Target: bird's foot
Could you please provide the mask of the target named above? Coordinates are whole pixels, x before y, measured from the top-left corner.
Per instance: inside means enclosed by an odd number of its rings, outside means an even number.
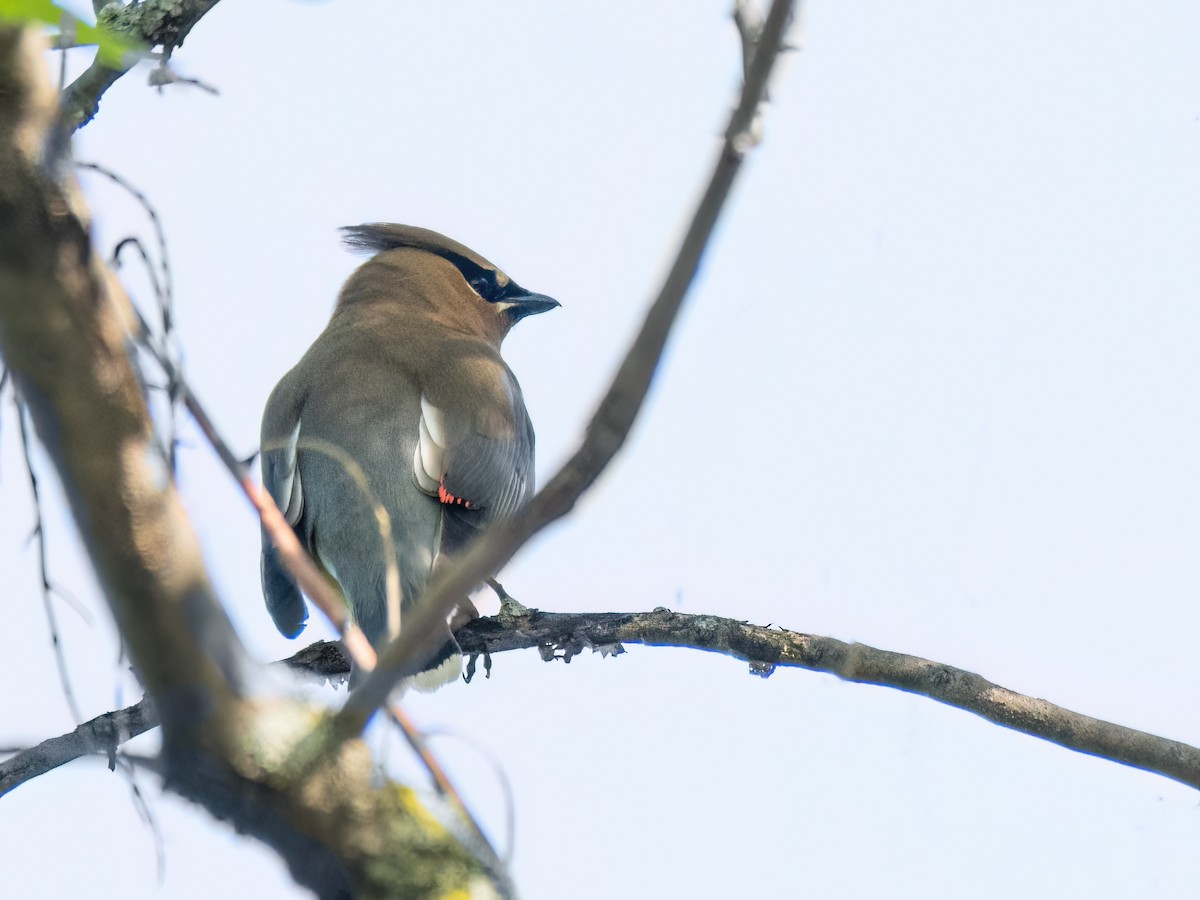
[[[449,626],[452,633],[474,620],[480,618],[480,613],[472,601],[468,598],[465,598],[456,605],[449,618]]]

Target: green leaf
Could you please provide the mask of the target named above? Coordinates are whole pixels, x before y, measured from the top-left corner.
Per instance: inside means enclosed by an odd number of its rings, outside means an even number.
[[[127,68],[130,63],[129,56],[145,49],[128,37],[115,34],[78,19],[69,11],[59,6],[51,0],[0,0],[0,24],[20,23],[24,25],[35,24],[58,29],[60,34],[73,36],[73,46],[83,46],[94,45],[98,47],[98,59],[100,63],[115,69]]]

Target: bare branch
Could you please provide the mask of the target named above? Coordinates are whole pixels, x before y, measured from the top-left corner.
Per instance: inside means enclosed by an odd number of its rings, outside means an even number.
[[[165,56],[182,44],[191,29],[220,0],[145,0],[124,5],[113,3],[104,5],[98,11],[98,25],[111,32],[128,37],[150,48],[162,47]],[[98,53],[88,69],[62,92],[60,121],[68,134],[82,127],[96,116],[101,96],[137,62],[134,58],[115,67],[105,64]]]
[[[81,724],[69,733],[46,740],[0,763],[0,796],[28,781],[77,758],[101,753],[108,757],[110,770],[115,768],[117,746],[159,725],[159,719],[151,701],[145,698],[138,703],[120,710],[106,713]]]
[[[568,661],[584,650],[619,653],[624,643],[712,651],[748,662],[751,673],[767,678],[777,667],[793,667],[830,673],[850,682],[889,687],[917,694],[977,715],[989,721],[1072,750],[1149,771],[1200,790],[1200,748],[1094,718],[1003,688],[974,673],[914,656],[770,626],[762,627],[718,616],[681,614],[662,608],[651,612],[562,614],[530,610],[525,615],[476,619],[454,633],[464,652],[473,656],[536,648],[543,659]],[[157,724],[143,703],[90,721],[66,736],[53,738],[0,764],[0,794],[69,760],[88,753],[111,752],[114,734],[132,737]],[[327,679],[346,675],[350,665],[338,643],[318,641],[283,661],[294,669]]]
[[[847,681],[901,689],[971,712],[999,725],[1084,753],[1156,773],[1200,790],[1200,748],[1090,717],[1001,687],[976,674],[938,662],[855,643],[705,615],[686,615],[660,609],[647,613],[561,614],[532,611],[529,616],[504,625],[494,619],[479,619],[455,633],[467,653],[490,653],[536,646],[545,658],[569,658],[585,648],[605,649],[626,643],[710,650],[747,661],[753,673],[767,677],[776,666],[797,667],[834,674]]]
[[[734,6],[733,17],[742,45],[743,69],[743,77],[748,78],[755,49],[763,27],[763,17],[757,5],[748,0],[735,0]]]

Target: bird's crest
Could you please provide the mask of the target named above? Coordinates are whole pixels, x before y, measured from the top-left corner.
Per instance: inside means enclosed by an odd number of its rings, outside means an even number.
[[[344,234],[343,240],[347,247],[353,251],[374,253],[401,248],[412,248],[424,250],[449,260],[466,275],[473,270],[491,275],[488,280],[501,286],[507,283],[508,278],[496,265],[464,245],[433,230],[413,226],[385,223],[370,223],[357,226],[348,226],[340,229]]]

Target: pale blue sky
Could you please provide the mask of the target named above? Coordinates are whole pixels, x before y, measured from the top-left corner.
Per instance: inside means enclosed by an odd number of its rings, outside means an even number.
[[[1197,744],[1200,446],[1196,409],[1200,347],[1200,7],[1186,3],[810,3],[800,43],[775,86],[764,143],[747,165],[650,400],[627,448],[571,519],[542,534],[502,575],[525,604],[564,611],[670,608],[721,614],[927,656],[1091,715]],[[714,155],[741,69],[725,2],[613,3],[581,7],[528,3],[227,3],[194,29],[177,67],[221,89],[150,91],[139,71],[116,85],[79,141],[78,156],[116,168],[154,199],[169,233],[188,378],[236,448],[253,449],[265,395],[323,326],[340,283],[359,261],[339,247],[337,226],[384,219],[440,229],[496,261],[524,286],[558,297],[563,309],[521,324],[505,347],[537,426],[542,476],[568,455],[670,257]],[[1195,792],[1164,779],[1065,751],[920,698],[795,670],[752,679],[740,663],[712,655],[632,647],[622,658],[544,665],[533,652],[498,656],[493,678],[410,701],[419,722],[465,736],[503,766],[517,793],[515,876],[526,898],[821,896],[1174,898],[1193,894],[1200,813]],[[0,895],[114,897],[302,896],[270,854],[142,779],[166,843],[165,885],[157,888],[153,846],[120,778],[83,761],[24,786],[0,802]],[[58,685],[27,535],[31,520],[11,409],[0,420],[0,551],[8,599],[11,681],[0,697],[0,743],[32,741],[73,727]],[[180,481],[219,589],[245,642],[264,660],[293,652],[261,608],[256,520],[190,428]],[[54,576],[92,611],[95,628],[58,606],[74,683],[87,717],[136,698],[69,525],[55,508],[49,525]],[[447,743],[446,756],[487,822],[502,832],[503,811],[490,767],[468,743]],[[98,178],[85,179],[102,243],[150,232],[135,205]]]

